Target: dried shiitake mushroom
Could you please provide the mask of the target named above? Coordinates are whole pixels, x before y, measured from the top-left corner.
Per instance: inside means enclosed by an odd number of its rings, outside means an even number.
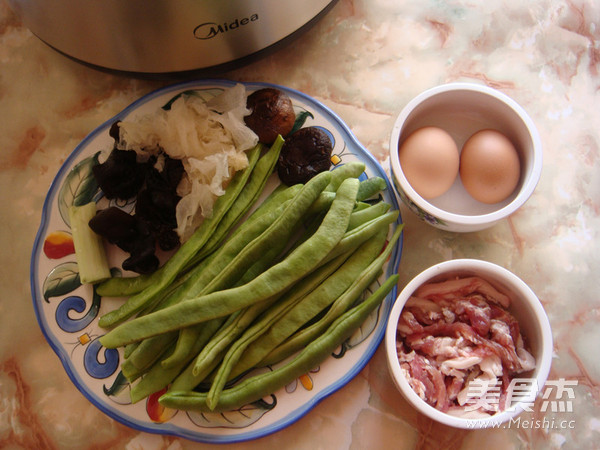
[[[295,120],[295,114],[291,100],[287,94],[275,88],[264,88],[254,92],[247,97],[247,107],[252,113],[244,118],[246,125],[256,133],[260,142],[267,144],[273,143],[279,133],[283,137],[287,136],[293,128]]]
[[[315,127],[308,127],[300,129],[287,137],[280,154],[278,162],[278,174],[281,181],[287,185],[291,185],[299,183],[305,183],[310,179],[319,173],[328,170],[331,165],[332,142],[327,134],[321,128]]]

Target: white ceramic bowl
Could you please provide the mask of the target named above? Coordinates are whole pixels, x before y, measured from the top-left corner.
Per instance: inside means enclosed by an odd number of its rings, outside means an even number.
[[[550,371],[553,348],[552,335],[548,318],[539,300],[532,290],[518,277],[503,267],[484,261],[472,259],[456,259],[437,264],[423,271],[407,284],[398,297],[391,310],[385,334],[385,350],[391,375],[397,387],[410,404],[423,414],[443,424],[462,429],[480,429],[497,426],[514,418],[523,411],[523,404],[517,403],[508,409],[485,418],[472,419],[453,416],[440,411],[427,403],[418,396],[409,384],[401,369],[396,350],[396,336],[398,320],[406,302],[416,289],[428,281],[440,281],[457,276],[469,276],[476,275],[491,283],[498,289],[513,299],[509,310],[518,321],[528,349],[537,361],[532,374],[522,374],[522,378],[535,379],[536,383],[529,383],[529,391],[532,399],[542,389]]]
[[[423,220],[438,228],[455,232],[466,232],[477,231],[490,227],[513,213],[524,204],[533,192],[540,178],[542,165],[542,147],[538,132],[532,120],[520,105],[503,93],[487,86],[473,83],[451,83],[432,88],[418,95],[405,106],[399,115],[392,130],[390,141],[390,160],[393,182],[399,196],[405,204]],[[460,150],[467,139],[477,131],[487,128],[495,129],[509,138],[518,151],[521,165],[521,171],[519,183],[513,194],[503,201],[492,205],[480,202],[469,196],[458,176],[449,191],[434,199],[426,200],[411,187],[401,169],[398,152],[398,148],[411,133],[424,126],[437,126],[447,131],[454,139]]]

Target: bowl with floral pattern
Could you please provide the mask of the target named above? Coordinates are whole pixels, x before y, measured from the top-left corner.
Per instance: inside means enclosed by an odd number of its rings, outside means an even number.
[[[477,83],[456,82],[433,87],[421,93],[408,102],[397,117],[391,133],[389,149],[390,163],[394,187],[403,203],[424,222],[440,229],[455,232],[473,232],[491,227],[523,206],[533,193],[541,175],[542,161],[542,147],[540,137],[532,119],[518,103],[499,90]],[[400,161],[399,150],[408,137],[416,131],[426,127],[441,128],[453,139],[460,154],[465,142],[478,131],[491,129],[502,134],[514,145],[520,164],[517,184],[512,193],[500,201],[489,203],[474,198],[465,188],[458,174],[446,192],[432,198],[425,198],[410,184]]]

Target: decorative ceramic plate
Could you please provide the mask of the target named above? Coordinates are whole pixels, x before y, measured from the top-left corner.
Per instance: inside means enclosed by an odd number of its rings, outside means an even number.
[[[98,201],[100,206],[107,205],[91,173],[91,169],[98,161],[100,152],[110,150],[114,142],[108,133],[113,121],[148,113],[169,104],[178,94],[198,95],[208,99],[235,83],[227,81],[205,80],[174,85],[146,95],[88,135],[63,164],[52,184],[43,207],[41,224],[34,245],[31,264],[31,286],[34,306],[39,324],[50,345],[59,357],[73,383],[92,403],[109,416],[126,425],[142,431],[174,435],[201,442],[229,443],[258,438],[277,431],[293,423],[313,408],[317,403],[349,382],[367,363],[383,338],[387,317],[396,294],[395,288],[360,329],[323,364],[266,399],[228,413],[197,414],[163,409],[157,404],[158,393],[132,405],[129,399],[130,386],[120,372],[121,350],[103,348],[97,339],[106,331],[98,326],[98,318],[119,305],[119,299],[101,298],[90,285],[81,285],[72,244],[67,210],[70,205]],[[346,125],[328,108],[302,93],[275,85],[289,95],[304,126],[319,126],[328,133],[334,144],[332,156],[332,170],[350,161],[361,160],[367,167],[362,177],[380,176],[386,180],[388,187],[380,196],[398,210],[398,205],[385,171],[351,133]],[[389,259],[383,276],[375,284],[397,271],[401,254],[402,240]],[[111,266],[119,267],[124,253],[109,249],[108,255]],[[274,86],[260,83],[245,84],[248,91]]]

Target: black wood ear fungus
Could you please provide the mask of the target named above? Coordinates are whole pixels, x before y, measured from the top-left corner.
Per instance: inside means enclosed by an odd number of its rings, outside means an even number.
[[[137,162],[137,153],[133,150],[121,150],[116,147],[119,139],[118,121],[111,126],[110,134],[115,140],[115,146],[105,162],[92,168],[95,179],[106,197],[127,200],[136,198],[135,212],[133,215],[114,207],[99,211],[89,223],[90,228],[98,234],[131,255],[122,264],[123,269],[133,271],[141,274],[154,272],[160,263],[156,254],[156,243],[162,251],[174,250],[180,243],[177,232],[176,207],[180,199],[177,193],[177,187],[184,173],[183,161],[162,154],[163,162],[161,171],[154,166],[158,158],[153,156],[145,162]]]
[[[331,163],[332,143],[329,137],[322,129],[315,127],[306,127],[298,130],[288,137],[286,139],[280,154],[277,168],[279,177],[282,182],[287,185],[292,185],[300,183],[305,183],[319,173],[330,169]]]
[[[110,199],[116,198],[127,199],[135,196],[143,184],[150,165],[137,163],[137,159],[136,152],[132,150],[120,150],[115,148],[111,152],[106,161],[93,167],[92,171],[99,186],[102,190],[105,196]]]
[[[244,118],[246,124],[258,137],[260,142],[267,144],[272,144],[279,135],[286,137],[291,131],[295,122],[295,114],[291,100],[287,94],[277,89],[271,88],[266,88],[255,91],[247,97],[247,107],[252,113]]]

